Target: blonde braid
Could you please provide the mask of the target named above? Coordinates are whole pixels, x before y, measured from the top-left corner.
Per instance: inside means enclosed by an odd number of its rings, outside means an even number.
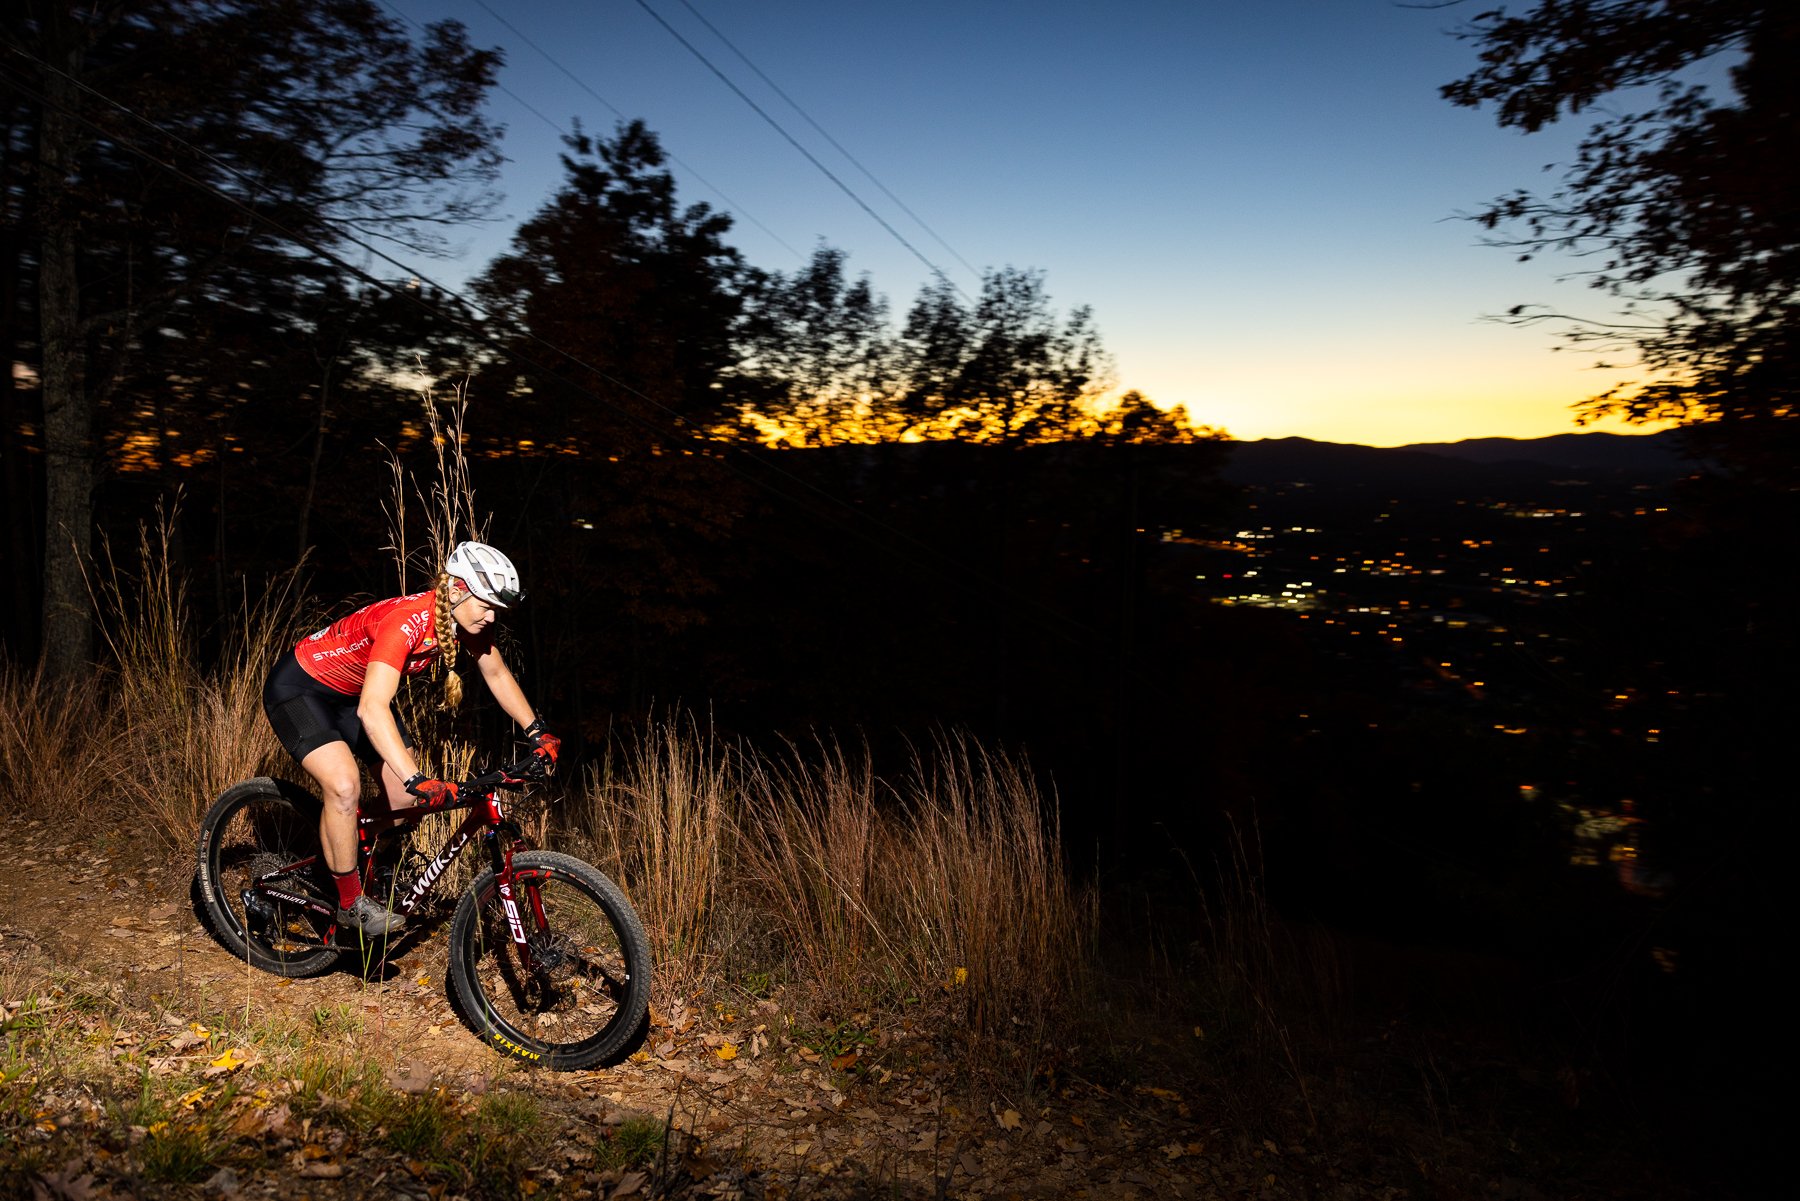
[[[460,706],[463,693],[462,680],[454,668],[459,648],[451,601],[452,577],[445,573],[440,573],[435,592],[435,620],[439,654],[443,672],[444,694],[439,708],[444,711],[454,710]]]

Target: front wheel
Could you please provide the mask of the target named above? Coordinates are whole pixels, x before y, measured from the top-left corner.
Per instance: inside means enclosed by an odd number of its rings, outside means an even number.
[[[492,869],[482,872],[459,903],[451,927],[449,972],[458,1003],[475,1030],[500,1052],[552,1069],[577,1070],[620,1061],[641,1033],[647,1011],[651,978],[648,944],[638,917],[620,889],[597,869],[569,855],[533,850],[514,855],[515,894],[508,904]],[[526,946],[521,949],[514,932],[523,933]]]
[[[259,776],[226,789],[201,822],[197,871],[205,919],[212,933],[227,949],[253,966],[281,976],[302,977],[320,974],[337,964],[341,951],[323,944],[326,928],[319,917],[282,896],[304,897],[310,892],[320,853],[318,829],[321,802],[294,784]]]

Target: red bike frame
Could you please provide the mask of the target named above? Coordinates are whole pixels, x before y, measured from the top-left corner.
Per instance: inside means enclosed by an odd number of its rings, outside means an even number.
[[[525,926],[514,895],[519,883],[512,862],[516,850],[528,849],[522,831],[506,817],[498,795],[502,789],[518,790],[543,774],[546,765],[536,756],[483,774],[458,785],[458,801],[433,808],[421,805],[376,816],[358,814],[358,859],[365,889],[373,888],[373,839],[381,829],[416,826],[430,815],[467,807],[469,813],[393,908],[409,917],[434,890],[437,882],[476,835],[485,832],[498,891],[525,970],[532,970],[533,962]],[[251,889],[272,899],[310,911],[329,922],[322,944],[334,945],[336,934],[336,906],[317,897],[297,893],[278,879],[312,867],[321,857],[312,856],[254,879]],[[524,888],[536,929],[545,930],[548,925],[536,887]]]

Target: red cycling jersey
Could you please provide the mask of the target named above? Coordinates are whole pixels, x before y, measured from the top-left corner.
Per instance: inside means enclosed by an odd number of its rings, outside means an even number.
[[[435,592],[428,591],[371,603],[300,641],[293,650],[300,665],[312,678],[342,694],[360,695],[369,663],[387,663],[406,676],[426,671],[439,653],[435,627]],[[477,646],[458,629],[459,645],[477,655],[486,650],[486,645]]]

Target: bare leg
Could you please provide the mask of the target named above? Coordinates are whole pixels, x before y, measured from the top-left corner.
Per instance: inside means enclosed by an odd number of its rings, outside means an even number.
[[[301,765],[320,785],[324,802],[320,823],[320,835],[326,866],[335,873],[349,872],[356,868],[357,820],[361,786],[358,765],[347,744],[342,741],[335,741],[316,748],[302,760]]]
[[[365,817],[379,819],[386,815],[393,820],[375,826],[373,831],[378,833],[400,825],[400,815],[418,805],[420,800],[405,790],[403,782],[385,762],[377,773],[378,796],[363,805],[362,812]]]

